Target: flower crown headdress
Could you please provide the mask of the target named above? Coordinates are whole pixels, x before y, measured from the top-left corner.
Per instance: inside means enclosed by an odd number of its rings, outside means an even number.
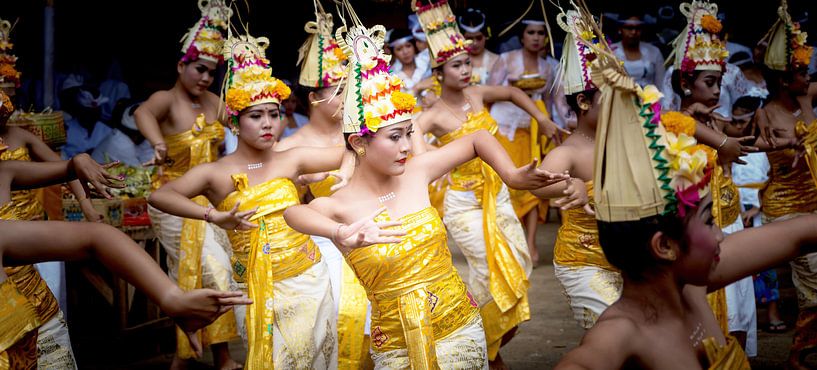
[[[309,35],[300,49],[297,64],[301,67],[300,71],[299,84],[306,87],[322,88],[336,86],[341,82],[345,69],[346,55],[341,51],[333,37],[333,24],[332,15],[325,12],[319,0],[314,1],[316,20],[306,23],[304,29]]]
[[[696,142],[694,135],[696,124],[694,119],[677,112],[668,112],[662,115],[660,102],[662,95],[653,84],[642,88],[628,75],[621,62],[609,50],[609,46],[602,39],[600,47],[590,43],[584,43],[596,52],[597,58],[592,62],[591,77],[593,84],[598,87],[601,94],[601,104],[596,133],[594,180],[597,190],[594,195],[597,220],[609,222],[632,221],[658,215],[675,215],[683,217],[689,208],[697,206],[699,202],[709,191],[709,179],[714,159],[714,151]],[[585,19],[590,16],[583,2],[579,0]],[[600,29],[594,23],[590,25],[600,35]]]
[[[569,95],[596,88],[592,81],[590,72],[592,63],[597,57],[596,53],[589,45],[599,46],[603,41],[603,35],[598,35],[595,30],[601,28],[595,25],[594,18],[583,15],[576,5],[572,4],[576,10],[561,11],[556,18],[558,24],[566,33],[562,55],[559,66],[558,78],[562,81],[565,95]]]
[[[201,18],[182,38],[182,45],[181,52],[184,53],[181,59],[184,63],[202,59],[219,63],[223,62],[222,51],[225,39],[223,33],[227,31],[230,18],[232,17],[233,11],[225,4],[224,0],[198,0],[198,6],[201,12]]]
[[[674,60],[673,66],[677,70],[688,72],[708,70],[722,71],[725,66],[728,55],[724,42],[719,35],[723,28],[721,23],[717,18],[717,4],[699,0],[695,0],[690,3],[684,3],[680,4],[680,11],[687,17],[687,25],[684,31],[673,41],[674,49],[667,60]]]
[[[264,37],[256,38],[249,35],[230,36],[225,44],[223,55],[227,61],[228,69],[225,85],[226,91],[225,98],[226,110],[236,127],[238,123],[238,116],[241,111],[251,106],[267,103],[279,104],[290,96],[291,90],[284,82],[272,76],[268,61],[265,56],[265,51],[269,44],[269,40]]]
[[[389,61],[390,57],[383,53],[386,30],[381,24],[367,29],[354,12],[347,0],[342,1],[354,24],[349,28],[345,25],[336,30],[336,40],[340,48],[349,60],[346,73],[347,77],[344,91],[343,116],[343,132],[367,135],[375,132],[380,128],[410,119],[416,104],[414,96],[402,92],[403,82],[399,77],[390,73]]]
[[[421,26],[426,36],[431,55],[431,63],[432,67],[437,67],[443,65],[449,60],[454,57],[468,52],[471,42],[470,40],[466,40],[460,32],[458,22],[446,0],[440,0],[428,4],[424,4],[419,0],[415,0],[412,4],[412,10],[415,11]]]
[[[807,45],[807,33],[800,30],[799,23],[793,21],[789,13],[786,0],[781,0],[781,4],[778,10],[778,19],[760,42],[766,41],[768,45],[765,53],[764,62],[767,67],[773,70],[784,71],[810,66],[812,47]]]
[[[5,87],[18,88],[20,84],[21,73],[17,71],[16,66],[17,57],[12,54],[13,45],[10,39],[10,33],[13,27],[9,21],[0,19],[0,88]]]

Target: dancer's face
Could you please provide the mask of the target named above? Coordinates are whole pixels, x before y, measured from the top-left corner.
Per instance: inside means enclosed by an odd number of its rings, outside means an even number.
[[[448,87],[458,89],[463,89],[469,86],[472,73],[472,68],[471,59],[469,54],[460,54],[444,64],[442,68],[442,83]]]
[[[751,133],[753,114],[754,112],[742,107],[735,107],[732,111],[732,121],[724,127],[724,133],[731,137],[738,137],[749,136]]]
[[[410,42],[405,42],[394,47],[394,53],[397,58],[403,65],[410,64],[414,61],[415,55],[415,49],[413,44],[409,41]]]
[[[712,206],[711,196],[706,196],[697,208],[693,210],[687,221],[684,232],[684,242],[686,246],[686,251],[681,251],[673,267],[677,273],[685,279],[687,283],[695,285],[706,285],[710,274],[719,262],[720,244],[723,240],[723,234],[721,230],[716,224],[711,210]]]
[[[485,35],[481,32],[466,32],[463,36],[468,40],[472,40],[472,43],[469,51],[472,56],[477,56],[483,53],[485,47],[486,39]]]
[[[405,170],[405,165],[411,150],[411,136],[413,132],[413,127],[410,120],[380,128],[371,138],[356,141],[365,148],[365,154],[360,161],[367,161],[368,164],[379,172],[392,176],[397,176],[403,174]]]
[[[280,110],[279,105],[274,103],[266,103],[249,107],[242,111],[239,116],[239,140],[256,149],[266,149],[271,148],[280,137],[280,133],[283,129],[283,122]]]
[[[545,25],[531,25],[526,26],[523,32],[521,39],[522,44],[525,49],[532,52],[538,52],[542,50],[545,46]]]
[[[702,103],[709,107],[715,106],[719,102],[721,80],[722,74],[720,71],[702,71],[693,79],[691,86],[686,87],[692,92],[691,96],[694,101]]]
[[[791,72],[791,80],[788,84],[787,88],[793,96],[800,96],[807,95],[810,83],[810,78],[807,67],[802,67],[804,68],[799,68]]]
[[[208,89],[213,82],[217,65],[215,62],[200,59],[189,63],[178,62],[177,69],[182,86],[193,96],[200,96]]]

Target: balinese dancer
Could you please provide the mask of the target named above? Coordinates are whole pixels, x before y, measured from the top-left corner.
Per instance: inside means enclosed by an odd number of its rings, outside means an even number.
[[[454,169],[444,200],[444,222],[455,244],[465,255],[469,265],[468,286],[480,306],[488,344],[490,360],[502,364],[499,347],[512,338],[518,325],[530,318],[530,311],[527,299],[528,279],[532,266],[523,229],[513,208],[508,190],[494,172],[478,159]],[[418,131],[433,134],[443,146],[475,131],[484,129],[496,135],[498,126],[485,107],[493,102],[501,102],[522,108],[541,122],[549,135],[555,135],[558,127],[536,108],[535,104],[522,90],[508,86],[470,86],[472,71],[466,41],[457,28],[450,20],[454,17],[447,2],[443,1],[414,7],[428,37],[435,77],[441,84],[440,101],[422,114],[416,121]],[[413,153],[422,153],[424,147],[415,135]]]
[[[798,24],[792,21],[785,2],[784,0],[778,11],[779,17],[764,40],[768,42],[764,60],[768,72],[765,78],[770,98],[758,114],[758,122],[762,131],[758,146],[772,148],[767,154],[771,168],[766,186],[761,190],[762,215],[764,223],[773,223],[804,214],[817,212],[817,158],[814,153],[817,142],[817,119],[813,110],[815,83],[810,84],[807,70],[812,53],[806,42],[807,34],[799,29]],[[799,312],[788,364],[791,368],[805,369],[803,362],[806,355],[814,352],[817,346],[817,270],[814,266],[817,261],[817,254],[808,254],[791,261],[792,279],[797,290]],[[796,145],[799,141],[803,141],[803,148]]]
[[[316,20],[308,23],[305,28],[310,35],[299,51],[300,77],[296,93],[301,96],[301,100],[308,103],[309,122],[294,134],[284,139],[274,147],[277,152],[299,147],[345,148],[342,130],[340,107],[342,100],[336,93],[344,74],[347,59],[334,40],[332,15],[325,12],[320,3],[316,2]],[[367,313],[369,305],[365,291],[337,249],[327,237],[311,236],[320,249],[322,257],[328,265],[337,317],[337,329],[338,367],[344,369],[360,369],[369,359],[367,338],[369,331]],[[340,183],[334,171],[321,181],[308,184],[308,200],[318,197],[329,196]]]
[[[181,176],[194,166],[216,160],[219,146],[224,138],[224,128],[219,122],[219,97],[208,90],[214,79],[217,67],[222,61],[223,35],[233,11],[220,0],[199,3],[202,17],[187,33],[182,46],[183,57],[177,64],[178,79],[172,88],[155,93],[135,111],[135,119],[140,131],[153,146],[155,153],[154,164],[159,167],[153,182],[153,190]],[[230,272],[230,246],[224,231],[199,220],[186,219],[162,212],[149,206],[150,217],[156,235],[166,252],[169,275],[184,289],[192,289],[200,286],[220,290],[228,290],[233,283]],[[228,341],[237,337],[235,315],[227,314],[202,331],[202,342],[211,345],[218,367],[228,369],[240,367],[229,355]],[[182,360],[193,357],[185,338],[180,332],[177,336],[177,352],[172,367],[181,366]],[[206,197],[199,197],[194,200],[203,206],[208,206]]]
[[[516,168],[499,143],[487,132],[480,130],[435,150],[411,157],[412,113],[417,102],[411,95],[401,92],[402,80],[389,73],[388,59],[380,52],[386,30],[380,25],[367,30],[350,10],[355,23],[351,30],[341,27],[336,38],[350,60],[350,73],[344,93],[343,127],[349,147],[357,153],[358,163],[349,184],[329,197],[317,198],[308,205],[289,208],[284,216],[291,226],[306,233],[331,237],[365,288],[372,303],[371,347],[375,368],[452,369],[487,369],[488,365],[484,331],[476,302],[457,273],[446,245],[446,228],[430,203],[427,185],[460,164],[479,156],[495,167],[503,179],[514,186],[528,188],[535,183],[548,184],[562,177],[528,167]],[[427,30],[433,56],[435,48],[435,36]],[[519,267],[515,279],[525,279],[525,272]],[[452,15],[449,28],[457,29]],[[400,225],[404,232],[390,228]],[[513,259],[512,255],[504,252],[503,257]]]
[[[486,42],[490,37],[490,28],[487,26],[485,13],[478,9],[468,8],[464,14],[458,17],[459,26],[465,39],[471,42],[469,53],[471,57],[473,70],[471,80],[471,84],[486,84],[488,79],[489,74],[499,57],[497,54],[486,49]]]
[[[551,101],[563,102],[563,95],[554,76],[555,71],[549,60],[542,57],[550,40],[549,24],[543,18],[537,19],[531,15],[525,14],[520,22],[513,27],[519,30],[519,37],[522,43],[522,49],[502,53],[489,75],[488,85],[514,86],[520,88],[535,101],[537,110],[541,112],[535,114],[510,102],[498,102],[490,107],[490,112],[499,125],[499,139],[517,165],[522,165],[541,158],[542,154],[548,151],[561,142],[561,136],[556,136],[546,128],[555,105]],[[547,206],[528,191],[510,190],[511,198],[515,212],[525,227],[527,245],[534,265],[538,265],[539,254],[535,244],[535,235],[538,223],[546,218]],[[555,110],[559,112],[570,110],[565,103],[559,103]],[[542,142],[541,136],[551,137],[547,142]],[[541,120],[542,115],[548,120]]]
[[[655,369],[676,368],[749,369],[748,360],[735,339],[724,334],[705,297],[707,291],[714,291],[744,277],[796,256],[801,248],[817,243],[816,216],[808,216],[775,225],[738,232],[724,237],[712,213],[709,176],[715,164],[688,133],[679,126],[664,125],[660,109],[660,96],[641,89],[612,55],[600,55],[592,69],[593,82],[601,91],[601,112],[598,123],[594,178],[596,189],[594,196],[601,245],[608,261],[621,271],[623,279],[622,297],[602,314],[594,327],[587,332],[580,346],[566,355],[556,369],[582,368],[613,369],[632,367]]]
[[[245,326],[248,345],[247,369],[291,368],[330,369],[336,367],[336,332],[334,304],[328,270],[318,247],[309,236],[296,232],[286,225],[282,217],[285,208],[301,203],[294,181],[302,174],[324,172],[339,168],[346,148],[300,147],[278,152],[272,149],[277,140],[273,133],[283,124],[280,105],[290,94],[290,90],[282,81],[273,77],[264,52],[269,44],[268,39],[245,35],[227,40],[224,50],[228,63],[225,100],[231,128],[240,138],[235,152],[217,161],[195,167],[177,180],[167,184],[151,195],[150,202],[158,208],[181,217],[209,221],[227,230],[233,249],[232,267],[234,278],[256,304],[246,308],[246,315],[239,309],[236,316]],[[218,207],[203,206],[189,199],[198,196],[205,196]]]
[[[562,224],[558,231],[554,247],[554,272],[562,287],[577,321],[585,329],[592,327],[603,311],[620,298],[622,282],[619,272],[606,259],[598,240],[598,229],[592,212],[593,198],[593,172],[595,167],[592,160],[595,147],[597,122],[600,112],[600,92],[591,79],[591,62],[597,58],[596,52],[587,44],[602,47],[601,36],[595,33],[598,28],[584,22],[593,20],[584,18],[578,10],[568,10],[557,15],[557,23],[567,33],[560,63],[559,74],[568,105],[574,110],[577,118],[577,128],[561,145],[555,148],[543,159],[541,167],[556,172],[568,172],[571,176],[570,181],[535,190],[533,194],[544,199],[557,199],[551,204],[568,209],[573,205],[589,202],[589,206],[562,210]]]

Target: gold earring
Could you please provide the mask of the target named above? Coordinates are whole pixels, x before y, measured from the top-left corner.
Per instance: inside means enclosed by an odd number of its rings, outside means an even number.
[[[239,130],[235,127],[234,126],[230,128],[231,133],[236,136],[239,136]]]
[[[579,105],[579,107],[581,110],[589,110],[590,108],[591,107],[587,104],[583,104]]]
[[[366,153],[365,148],[360,148],[357,150],[357,154],[362,157],[366,155]]]
[[[668,253],[668,257],[671,261],[675,261],[677,258],[676,254],[674,250],[670,250]]]

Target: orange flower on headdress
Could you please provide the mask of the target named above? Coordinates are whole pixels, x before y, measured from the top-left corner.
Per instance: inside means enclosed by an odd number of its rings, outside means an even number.
[[[416,102],[416,98],[412,95],[399,91],[395,91],[397,92],[392,93],[390,100],[396,109],[399,110],[405,111],[414,109]]]
[[[710,168],[714,166],[716,159],[716,151],[712,148],[706,145],[702,144],[696,144],[695,146],[684,149],[691,155],[694,155],[698,150],[702,151],[706,154],[707,158],[707,168]]]
[[[710,14],[702,15],[701,21],[701,25],[703,29],[711,33],[715,33],[716,34],[721,32],[722,28],[722,23],[716,18]]]
[[[682,113],[675,111],[670,111],[662,114],[661,117],[661,123],[668,132],[671,132],[677,135],[684,134],[691,137],[696,133],[696,123],[695,119]]]
[[[242,89],[234,88],[236,89],[229,89],[226,94],[225,100],[227,107],[231,110],[235,112],[239,112],[249,106],[251,102],[251,98],[250,93]]]
[[[273,93],[277,95],[279,95],[278,96],[280,100],[285,100],[289,97],[291,93],[291,89],[284,83],[279,81],[275,86],[273,89]]]
[[[792,55],[792,60],[793,64],[801,66],[809,66],[812,53],[812,47],[800,47],[793,50]]]
[[[8,79],[15,80],[19,78],[19,74],[13,66],[9,64],[0,64],[0,77],[6,78]]]

